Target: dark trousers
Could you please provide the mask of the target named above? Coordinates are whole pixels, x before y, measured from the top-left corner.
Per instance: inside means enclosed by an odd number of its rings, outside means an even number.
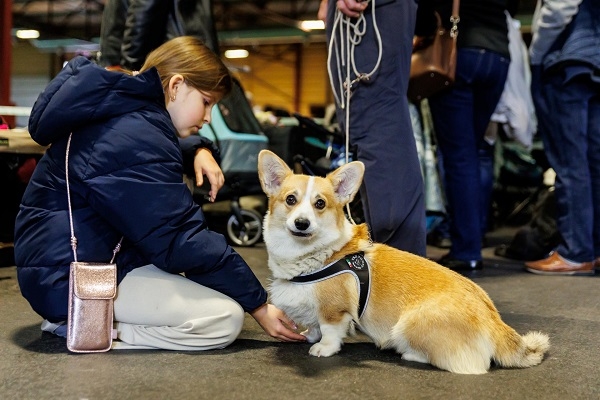
[[[350,118],[346,127],[346,113],[338,105],[337,116],[343,131],[349,131],[351,145],[356,148],[357,158],[365,164],[366,169],[361,194],[366,221],[369,225],[374,240],[420,255],[426,255],[426,228],[423,181],[408,108],[408,101],[406,95],[416,11],[416,3],[412,0],[377,1],[376,20],[383,43],[383,58],[377,72],[368,82],[362,81],[354,86],[349,108]],[[371,4],[365,12],[366,22],[366,33],[355,50],[355,61],[360,73],[370,72],[377,62],[378,48],[371,16]],[[328,36],[331,37],[335,1],[329,0]],[[342,66],[338,72],[336,62],[330,64],[335,83],[339,74],[345,76],[346,69]]]
[[[510,60],[497,53],[480,49],[464,48],[458,50],[456,82],[452,88],[429,99],[429,103],[439,148],[442,154],[445,177],[445,189],[451,218],[450,225],[450,232],[452,243],[450,254],[457,259],[466,260],[481,260],[482,223],[487,219],[483,217],[488,211],[493,176],[491,158],[485,155],[490,152],[483,138],[491,117],[503,91],[508,71]],[[485,164],[482,170],[482,160]]]
[[[555,185],[557,224],[562,239],[557,249],[559,255],[576,262],[589,262],[600,256],[600,82],[594,82],[589,74],[578,75],[567,80],[563,70],[540,79],[532,75],[532,80],[537,83],[532,92],[538,118],[538,125],[543,141],[546,155],[551,166],[557,174]],[[534,75],[540,75],[540,70],[533,70]]]

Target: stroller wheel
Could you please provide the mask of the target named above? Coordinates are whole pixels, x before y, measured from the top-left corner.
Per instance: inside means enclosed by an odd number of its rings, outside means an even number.
[[[239,211],[244,221],[238,221],[235,215],[231,215],[227,223],[227,234],[230,241],[235,245],[248,247],[256,244],[260,240],[262,233],[262,217],[257,211],[246,209],[242,209]]]

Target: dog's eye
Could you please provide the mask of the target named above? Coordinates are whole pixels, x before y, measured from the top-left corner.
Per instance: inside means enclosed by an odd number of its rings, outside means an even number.
[[[288,195],[286,198],[286,204],[291,206],[296,204],[297,200],[295,196],[293,195]]]
[[[322,199],[318,199],[315,203],[315,208],[319,209],[320,210],[324,209],[326,205],[325,201]]]

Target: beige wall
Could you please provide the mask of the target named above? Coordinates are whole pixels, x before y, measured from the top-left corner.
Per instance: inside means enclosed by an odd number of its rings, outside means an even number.
[[[53,55],[49,53],[43,53],[31,45],[29,41],[19,41],[14,42],[12,56],[12,76],[19,75],[23,75],[32,76],[37,75],[47,77],[52,68],[51,64],[53,59]]]
[[[324,107],[333,101],[326,69],[327,50],[325,42],[303,44],[262,45],[249,49],[250,57],[240,60],[226,60],[229,65],[242,69],[247,68],[247,72],[235,72],[246,91],[251,92],[254,104],[261,106],[270,106],[284,109],[290,112],[299,112],[304,115],[311,115],[311,106]],[[53,69],[58,71],[61,57],[54,54],[41,52],[27,42],[17,41],[13,47],[12,78],[27,77],[37,77],[48,80],[53,76]],[[14,86],[12,92],[18,91]]]
[[[265,45],[249,50],[250,54],[248,58],[236,60],[228,60],[229,64],[236,67],[238,71],[235,75],[239,78],[246,91],[251,93],[254,104],[261,107],[270,106],[283,109],[289,112],[299,112],[305,115],[310,115],[311,106],[325,107],[332,99],[326,67],[327,49],[325,43],[314,43],[310,44]]]

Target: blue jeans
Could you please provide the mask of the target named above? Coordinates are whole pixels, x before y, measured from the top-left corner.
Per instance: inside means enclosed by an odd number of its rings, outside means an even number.
[[[556,173],[555,190],[557,205],[557,226],[562,238],[557,250],[560,255],[575,262],[589,262],[600,256],[600,82],[594,82],[589,75],[579,75],[565,80],[564,71],[541,77],[541,70],[532,69],[532,92],[538,118],[539,130],[543,140],[546,155],[551,166]]]
[[[508,58],[497,53],[475,48],[464,48],[458,50],[456,77],[455,85],[450,89],[430,98],[429,102],[439,147],[442,155],[445,174],[446,194],[451,217],[450,230],[452,245],[450,252],[451,256],[463,260],[480,260],[483,216],[488,210],[484,203],[488,206],[491,192],[490,180],[492,176],[489,164],[484,166],[485,174],[481,170],[481,159],[490,160],[485,154],[489,151],[483,138],[491,117],[496,107],[504,88],[510,62]],[[482,175],[486,179],[482,183]]]
[[[479,150],[480,174],[480,178],[482,193],[480,201],[481,207],[480,225],[482,238],[485,236],[488,228],[488,220],[494,181],[494,146],[484,141]],[[450,222],[451,216],[448,211],[447,214],[439,224],[433,229],[439,237],[450,238]],[[441,163],[439,169],[441,180],[445,182],[445,178],[443,163],[443,155],[438,150],[438,158]],[[444,187],[447,185],[444,183]]]

